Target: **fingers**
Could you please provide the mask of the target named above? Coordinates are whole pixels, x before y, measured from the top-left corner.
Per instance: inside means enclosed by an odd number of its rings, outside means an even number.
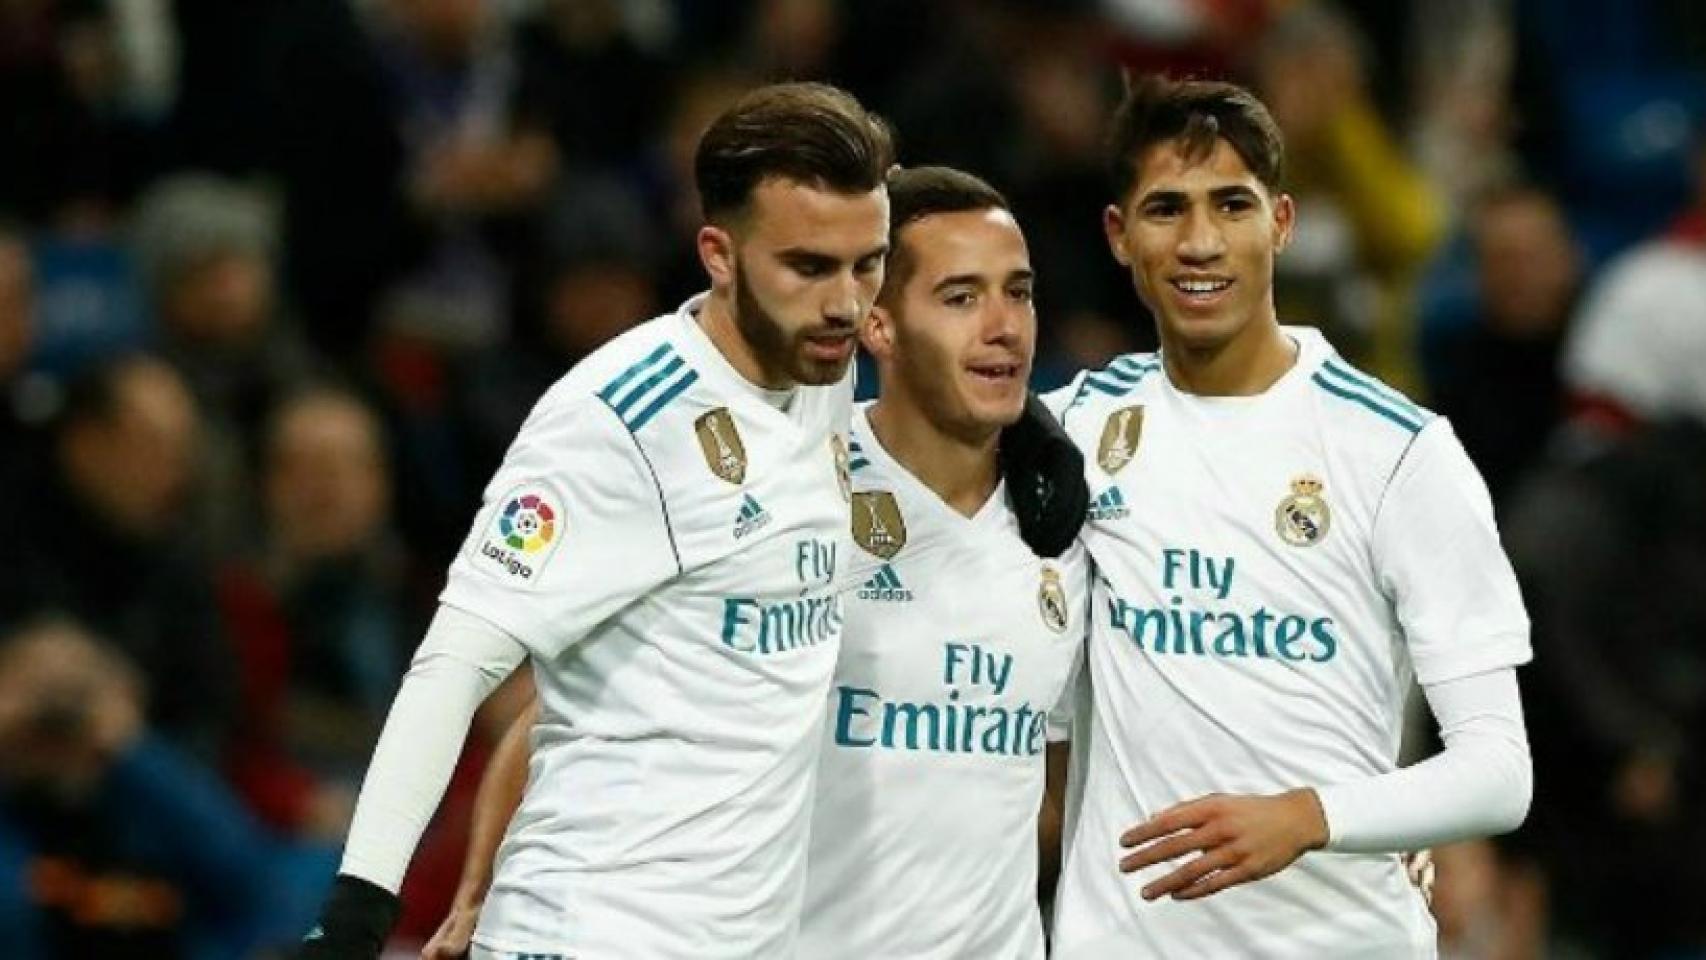
[[[1216,844],[1218,837],[1207,829],[1194,829],[1139,849],[1123,857],[1120,862],[1120,871],[1126,873],[1134,872],[1156,864],[1175,859],[1191,852],[1208,849]]]
[[[1238,855],[1224,847],[1197,857],[1182,867],[1143,888],[1142,895],[1146,900],[1154,900],[1171,895],[1177,895],[1218,871],[1224,872],[1236,862]]]
[[[1206,797],[1177,805],[1161,812],[1142,824],[1128,830],[1119,838],[1123,847],[1136,847],[1155,839],[1186,829],[1199,826],[1206,822],[1213,810],[1214,797]]]
[[[1186,901],[1204,898],[1236,885],[1261,878],[1262,874],[1245,866],[1234,866],[1214,873],[1203,880],[1175,894],[1174,899],[1180,901]]]

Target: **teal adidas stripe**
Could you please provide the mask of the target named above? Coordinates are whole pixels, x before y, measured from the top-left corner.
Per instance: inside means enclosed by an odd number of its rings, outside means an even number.
[[[870,466],[870,461],[862,457],[858,457],[850,460],[849,467],[849,472],[855,472]]]
[[[685,362],[680,356],[672,356],[667,362],[626,394],[622,399],[613,405],[615,412],[625,420],[629,411],[648,393],[685,366]]]
[[[1328,376],[1345,386],[1354,389],[1359,388],[1377,399],[1382,400],[1416,420],[1425,421],[1428,416],[1427,412],[1401,393],[1378,380],[1335,359],[1327,359],[1321,368]]]
[[[1394,423],[1413,434],[1421,429],[1422,423],[1371,397],[1365,394],[1345,387],[1327,378],[1321,371],[1317,371],[1312,377],[1313,382],[1331,394],[1356,403]]]
[[[699,379],[696,371],[688,369],[687,373],[673,384],[629,423],[631,431],[638,431],[661,410]]]
[[[597,393],[607,403],[611,403],[618,392],[643,371],[651,367],[667,355],[673,354],[673,346],[667,342],[660,345],[644,358],[629,367]]]

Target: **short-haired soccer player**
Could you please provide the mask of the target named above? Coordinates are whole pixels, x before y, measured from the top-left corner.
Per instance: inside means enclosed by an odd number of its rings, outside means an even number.
[[[1435,927],[1396,852],[1514,829],[1528,809],[1532,775],[1514,668],[1530,659],[1527,619],[1482,481],[1447,423],[1344,362],[1314,329],[1279,325],[1273,301],[1273,265],[1292,233],[1294,203],[1281,191],[1282,141],[1268,112],[1250,93],[1230,84],[1152,79],[1134,85],[1116,116],[1110,150],[1117,195],[1103,217],[1109,245],[1158,321],[1160,353],[1121,357],[1055,396],[1066,427],[1085,453],[1094,502],[1083,537],[1097,565],[1088,659],[1091,693],[1089,733],[1075,737],[1074,764],[1083,775],[1055,913],[1054,956],[1063,957],[1433,957]],[[1396,767],[1403,707],[1412,678],[1418,679],[1443,734],[1444,751],[1407,769]]]
[[[846,94],[824,85],[788,84],[757,89],[715,120],[698,145],[695,170],[706,221],[696,240],[712,289],[619,337],[578,364],[538,402],[497,471],[441,598],[441,608],[404,680],[364,783],[337,882],[301,953],[309,957],[376,957],[396,913],[396,892],[417,840],[438,802],[477,704],[527,656],[541,703],[531,777],[476,940],[492,956],[747,958],[791,955],[796,934],[822,704],[836,656],[842,616],[836,581],[849,510],[844,469],[855,335],[881,286],[889,223],[884,177],[893,159],[888,129]]]
[[[1055,559],[1039,559],[1027,545],[1001,488],[998,445],[1001,430],[1021,417],[1035,342],[1033,274],[1024,237],[1001,194],[974,176],[945,167],[896,171],[889,180],[892,223],[886,279],[861,338],[880,369],[880,399],[856,411],[851,432],[852,536],[868,572],[849,599],[842,648],[826,704],[799,945],[800,957],[834,958],[1043,957],[1045,948],[1037,893],[1050,716],[1068,688],[1086,630],[1088,567],[1083,547],[1073,546]],[[460,957],[494,851],[513,802],[528,748],[513,729],[491,764],[457,907],[426,952],[428,957]],[[1042,845],[1058,842],[1057,831],[1042,830]]]

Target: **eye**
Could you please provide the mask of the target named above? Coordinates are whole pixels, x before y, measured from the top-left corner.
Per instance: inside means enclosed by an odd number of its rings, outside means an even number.
[[[1020,284],[1009,288],[1008,293],[1009,298],[1018,303],[1031,303],[1034,297],[1034,291],[1030,284]]]
[[[1144,205],[1141,211],[1144,217],[1152,219],[1165,219],[1177,217],[1183,213],[1183,204],[1173,201],[1156,201]]]
[[[975,305],[977,298],[973,291],[961,289],[946,291],[940,300],[946,306],[957,308],[963,308]]]
[[[1221,204],[1221,209],[1225,212],[1231,214],[1240,214],[1255,209],[1255,203],[1253,198],[1246,196],[1236,196],[1225,199]]]
[[[792,263],[792,269],[801,277],[811,279],[820,278],[828,273],[829,267],[821,261],[811,260],[800,260]]]
[[[882,265],[884,261],[884,256],[880,254],[876,254],[863,258],[856,263],[855,268],[856,272],[862,275],[868,275],[877,271]]]

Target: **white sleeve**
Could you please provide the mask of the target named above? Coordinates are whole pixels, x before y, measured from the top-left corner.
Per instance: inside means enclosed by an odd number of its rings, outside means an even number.
[[[1529,622],[1513,570],[1501,544],[1486,486],[1446,420],[1437,417],[1420,431],[1400,461],[1378,507],[1371,542],[1375,574],[1382,590],[1392,603],[1419,681],[1425,685],[1530,661]]]
[[[1522,824],[1532,797],[1532,765],[1514,668],[1507,667],[1480,674],[1423,685],[1424,693],[1440,727],[1444,750],[1427,760],[1387,774],[1317,789],[1329,831],[1329,851],[1364,853],[1416,850],[1444,843],[1507,832]]]
[[[641,446],[616,414],[595,396],[556,401],[548,396],[525,423],[485,493],[484,504],[451,568],[441,601],[481,616],[519,640],[542,661],[552,660],[625,606],[680,572],[681,566],[658,479]]]
[[[514,670],[527,653],[524,647],[502,630],[478,616],[442,605],[417,651],[393,703],[361,789],[339,872],[369,881],[393,893],[397,892],[419,839],[439,803],[459,757],[473,714],[490,692]]]

